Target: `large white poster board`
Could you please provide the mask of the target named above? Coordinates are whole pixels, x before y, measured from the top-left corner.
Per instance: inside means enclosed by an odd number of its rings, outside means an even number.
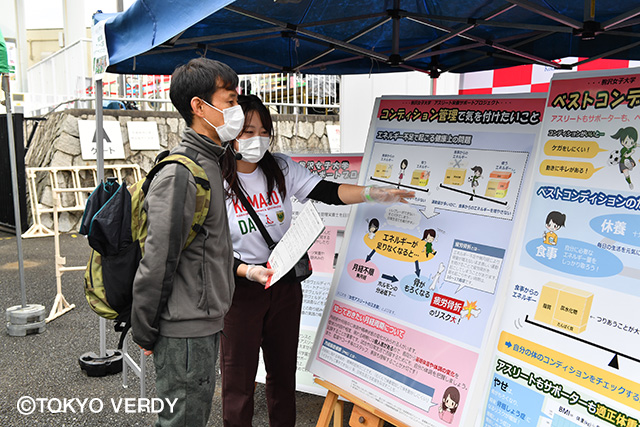
[[[400,421],[412,426],[470,426],[478,413],[471,414],[468,398],[485,373],[477,368],[501,294],[502,272],[511,261],[510,241],[519,208],[544,107],[544,97],[523,95],[518,97],[382,97],[376,101],[361,171],[360,184],[374,184],[414,189],[417,196],[410,205],[359,205],[353,208],[327,303],[308,366],[310,371]]]
[[[313,380],[313,376],[305,367],[313,344],[330,287],[351,206],[345,205],[331,205],[315,202],[308,202],[313,203],[324,223],[325,229],[320,236],[308,251],[313,267],[313,274],[302,283],[303,293],[303,301],[299,340],[296,380],[296,390],[323,396],[326,395],[326,389],[317,385]],[[362,154],[319,154],[307,155],[291,154],[292,159],[305,167],[310,171],[319,175],[326,180],[338,183],[357,184],[362,160]],[[261,356],[256,380],[265,383],[266,373]],[[293,218],[295,219],[304,206],[297,201],[293,201]]]
[[[640,69],[555,75],[551,84],[542,127],[533,190],[524,233],[517,250],[518,257],[514,267],[490,368],[492,373],[485,387],[486,400],[481,425],[490,427],[531,426],[620,426],[625,427],[638,426],[640,419],[640,318],[637,311],[640,306],[640,170],[636,167],[640,154],[637,147],[640,124]]]

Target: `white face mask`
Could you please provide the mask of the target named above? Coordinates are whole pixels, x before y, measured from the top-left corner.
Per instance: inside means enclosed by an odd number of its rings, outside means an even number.
[[[206,100],[201,100],[208,106],[222,113],[224,121],[223,125],[217,127],[213,125],[205,118],[203,118],[209,125],[215,129],[221,141],[221,142],[232,141],[239,135],[244,125],[244,114],[240,105],[238,105],[221,110],[210,104]]]
[[[268,150],[271,138],[262,136],[256,136],[245,139],[237,139],[238,144],[238,148],[237,152],[241,154],[244,161],[251,163],[258,163],[263,157],[266,151]]]

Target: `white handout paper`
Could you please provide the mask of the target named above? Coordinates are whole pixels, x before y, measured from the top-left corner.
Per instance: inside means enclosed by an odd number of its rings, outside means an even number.
[[[308,202],[279,242],[272,252],[268,260],[267,267],[277,270],[264,287],[267,288],[273,285],[294,267],[294,266],[307,251],[324,230],[325,226],[312,202]]]

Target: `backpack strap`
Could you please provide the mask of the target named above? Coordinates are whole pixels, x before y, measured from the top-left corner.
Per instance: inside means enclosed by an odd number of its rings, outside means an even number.
[[[126,336],[131,327],[131,321],[129,318],[129,320],[125,322],[121,322],[115,321],[114,325],[114,329],[116,332],[120,332],[120,336],[117,349],[122,350],[124,345],[124,341],[126,338]]]
[[[194,178],[197,187],[196,196],[196,205],[195,212],[190,233],[185,244],[185,248],[193,241],[198,233],[204,231],[203,224],[208,214],[211,198],[211,186],[203,167],[196,161],[197,151],[187,147],[186,153],[176,153],[163,157],[148,173],[142,187],[142,192],[146,196],[152,180],[161,169],[169,163],[180,164],[186,167],[190,172]]]

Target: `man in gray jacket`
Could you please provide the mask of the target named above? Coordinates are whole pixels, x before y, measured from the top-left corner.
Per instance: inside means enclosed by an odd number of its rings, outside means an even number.
[[[144,204],[148,217],[148,231],[144,254],[137,271],[133,287],[133,300],[131,320],[134,341],[142,347],[147,355],[153,353],[156,370],[156,386],[158,397],[165,399],[165,408],[159,415],[156,426],[205,426],[209,417],[215,385],[215,368],[223,319],[231,303],[234,289],[233,270],[233,251],[229,232],[219,160],[225,150],[221,144],[235,138],[242,128],[244,117],[237,101],[238,77],[232,69],[220,62],[199,58],[177,68],[172,75],[170,94],[172,102],[188,125],[181,142],[171,153],[187,153],[202,166],[210,182],[211,200],[209,211],[202,228],[190,245],[184,248],[195,212],[196,181],[187,168],[179,164],[167,164],[152,180]]]

